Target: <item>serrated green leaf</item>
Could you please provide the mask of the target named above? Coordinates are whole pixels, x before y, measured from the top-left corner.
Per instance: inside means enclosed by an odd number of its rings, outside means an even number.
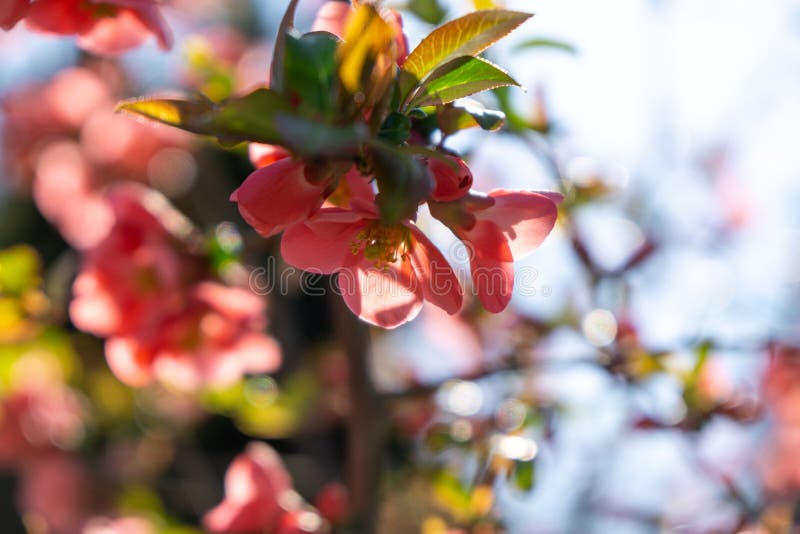
[[[299,100],[298,110],[330,116],[333,108],[333,88],[336,72],[336,50],[339,40],[336,36],[327,32],[314,32],[298,37],[290,33],[285,36],[285,92],[290,98]]]
[[[547,48],[557,50],[571,54],[576,54],[577,50],[575,46],[567,42],[554,39],[544,38],[536,38],[534,39],[528,40],[518,44],[513,49],[517,51],[538,48]]]
[[[274,118],[274,124],[280,136],[282,144],[300,156],[310,158],[332,156],[343,158],[349,155],[355,155],[368,136],[367,127],[361,123],[345,126],[331,126],[324,123],[285,113],[279,113]]]
[[[437,0],[411,0],[408,4],[408,10],[410,11],[422,20],[430,24],[437,25],[443,21],[447,13]]]
[[[201,97],[189,98],[151,99],[147,98],[121,102],[116,109],[186,130],[195,134],[214,136],[224,143],[236,143],[244,141],[267,143],[280,143],[280,137],[275,127],[274,120],[275,113],[288,111],[289,107],[285,100],[270,89],[261,88],[245,96],[234,98],[218,104]]]
[[[408,74],[403,83],[404,89],[410,89],[407,85],[411,79],[421,82],[430,74],[441,66],[461,56],[475,56],[512,31],[532,15],[526,13],[498,9],[474,12],[445,24],[432,32],[411,52],[403,65],[403,71]]]
[[[505,86],[515,86],[519,85],[509,74],[499,67],[484,59],[465,56],[452,60],[435,71],[423,85],[411,101],[411,105],[417,107],[438,104],[445,104],[464,97],[483,91]]]

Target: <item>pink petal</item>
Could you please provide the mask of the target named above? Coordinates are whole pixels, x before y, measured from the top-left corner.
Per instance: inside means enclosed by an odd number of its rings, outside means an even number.
[[[208,353],[203,355],[194,354],[190,356],[201,376],[202,384],[218,387],[233,386],[246,374],[261,374],[277,370],[281,362],[281,351],[277,342],[271,337],[264,334],[254,332],[242,335],[231,346],[224,348],[209,347]]]
[[[0,29],[9,30],[15,26],[17,22],[25,16],[29,6],[29,0],[5,0],[0,6]]]
[[[233,194],[231,198],[239,204],[239,210],[243,218],[261,234],[266,237],[279,233],[289,226],[304,220],[322,204],[323,185],[309,183],[304,174],[304,162],[288,159],[284,159],[253,172]]]
[[[462,159],[454,157],[448,157],[451,163],[455,165],[455,169],[451,167],[448,163],[437,158],[430,158],[426,164],[433,177],[435,185],[435,189],[431,196],[435,200],[444,202],[457,200],[465,195],[471,187],[473,182],[473,177],[470,170]]]
[[[142,22],[135,13],[127,9],[122,9],[115,16],[98,18],[90,30],[82,32],[78,40],[78,45],[83,49],[98,55],[117,55],[127,50],[138,46],[145,42],[150,34],[150,30]]]
[[[351,208],[353,203],[374,204],[376,194],[372,182],[371,184],[372,177],[362,175],[354,165],[340,180],[336,189],[326,200],[326,206],[333,207]]]
[[[287,229],[282,237],[281,244],[281,255],[288,264],[300,269],[316,273],[331,274],[342,267],[348,256],[352,255],[352,244],[357,233],[365,226],[366,222],[358,216],[352,222],[353,212],[340,212],[341,218],[347,218],[346,222],[338,222],[330,219],[333,214],[327,213],[329,209],[323,209],[318,214],[324,217],[321,221],[316,215],[313,221],[292,226]]]
[[[25,22],[28,27],[36,31],[63,34],[71,34],[80,33],[91,29],[95,21],[89,8],[82,4],[82,0],[37,0],[31,4]]]
[[[101,336],[107,336],[119,328],[121,321],[118,307],[112,295],[104,289],[94,272],[84,271],[78,275],[73,285],[73,291],[74,297],[69,306],[70,319],[78,329]]]
[[[265,167],[282,159],[290,157],[290,153],[282,147],[274,145],[255,143],[250,143],[248,148],[250,161],[257,168]]]
[[[409,225],[414,238],[413,248],[410,257],[415,274],[421,285],[424,297],[428,301],[438,306],[450,314],[455,314],[461,309],[463,298],[463,289],[451,266],[436,246],[415,226]]]
[[[493,206],[485,210],[476,212],[475,215],[480,219],[493,221],[508,238],[511,252],[514,258],[519,258],[527,254],[540,245],[553,229],[557,216],[557,207],[553,199],[548,196],[538,193],[521,191],[494,190],[488,195],[496,201]]]
[[[203,520],[204,526],[213,533],[254,533],[274,530],[282,511],[279,502],[280,497],[292,488],[291,480],[282,463],[280,458],[271,447],[263,443],[253,442],[248,446],[247,450],[232,462],[225,476],[225,498],[218,506],[207,513]]]
[[[107,340],[105,346],[105,353],[108,364],[114,374],[124,383],[133,387],[139,387],[149,384],[153,378],[151,367],[152,354],[141,346],[132,338],[114,337]]]
[[[513,260],[508,242],[498,226],[488,221],[478,221],[473,229],[466,233],[463,237],[472,248],[470,265],[474,288],[480,301],[486,310],[496,314],[506,308],[512,296],[514,280]]]
[[[259,319],[265,313],[266,304],[263,298],[247,289],[227,286],[213,282],[205,281],[197,284],[194,290],[195,297],[212,308],[228,317],[237,320]]]
[[[361,255],[349,257],[337,278],[338,286],[346,304],[352,312],[368,323],[388,329],[394,328],[413,319],[421,310],[423,302],[423,291],[413,272],[410,262],[398,262],[379,269]]]
[[[312,26],[312,31],[327,31],[341,38],[343,38],[345,25],[352,10],[349,2],[333,1],[328,1],[320,7]]]

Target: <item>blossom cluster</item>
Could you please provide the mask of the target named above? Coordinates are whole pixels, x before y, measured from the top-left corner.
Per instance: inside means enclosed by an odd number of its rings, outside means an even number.
[[[295,156],[279,146],[251,145],[251,157],[257,168],[232,195],[244,219],[265,238],[282,232],[281,253],[288,264],[314,273],[337,274],[339,288],[348,307],[365,322],[391,329],[416,317],[425,300],[453,314],[461,310],[464,291],[448,261],[416,223],[416,208],[398,221],[386,222],[376,201],[375,178],[366,168],[344,163],[334,172]],[[510,302],[514,282],[513,262],[538,247],[554,227],[560,194],[547,192],[492,190],[488,194],[472,190],[473,176],[464,160],[446,151],[419,157],[427,175],[422,203],[427,203],[432,215],[447,226],[468,248],[474,289],[481,303],[490,312],[501,312]],[[313,29],[329,31],[342,38],[354,8],[342,2],[329,2],[322,7]],[[392,58],[401,66],[409,54],[399,15],[384,13],[394,32]],[[419,146],[425,143],[420,135]]]
[[[157,380],[183,390],[192,390],[204,385],[225,385],[237,381],[244,373],[263,373],[275,370],[280,362],[280,351],[275,341],[263,332],[265,325],[265,302],[246,288],[224,285],[213,278],[192,225],[157,192],[133,184],[125,184],[110,188],[105,196],[115,219],[107,235],[94,247],[86,251],[82,269],[74,283],[70,314],[73,322],[78,328],[106,339],[106,357],[111,368],[120,379],[132,386],[141,386]]]

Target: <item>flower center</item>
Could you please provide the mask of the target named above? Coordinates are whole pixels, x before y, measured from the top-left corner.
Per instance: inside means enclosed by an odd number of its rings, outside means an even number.
[[[365,258],[374,262],[376,267],[382,268],[389,264],[394,263],[400,259],[405,260],[412,246],[410,230],[401,224],[387,225],[379,221],[374,221],[356,235],[351,245],[351,251],[354,255],[363,250]]]

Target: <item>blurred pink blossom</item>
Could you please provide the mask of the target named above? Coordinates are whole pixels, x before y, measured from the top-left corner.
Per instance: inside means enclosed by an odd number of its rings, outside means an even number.
[[[119,72],[112,68],[92,69],[80,67],[64,70],[49,83],[32,86],[6,96],[2,104],[5,117],[2,134],[5,167],[16,188],[22,191],[31,190],[37,205],[44,216],[57,227],[67,241],[77,248],[87,248],[97,243],[108,230],[112,218],[102,198],[101,190],[107,184],[119,181],[149,182],[168,192],[177,192],[183,187],[179,182],[190,178],[174,170],[192,156],[188,153],[189,136],[175,129],[144,124],[114,113],[114,103],[118,95]],[[166,166],[172,169],[168,176],[163,170]]]
[[[9,28],[24,16],[26,25],[34,31],[66,35],[77,35],[79,47],[96,54],[105,55],[115,55],[142,44],[151,34],[155,37],[160,47],[165,50],[170,49],[172,42],[172,36],[159,10],[159,3],[153,0],[32,0],[21,3],[17,1],[0,21],[4,28]]]
[[[74,284],[74,299],[70,307],[70,315],[77,328],[106,338],[106,356],[110,367],[121,380],[132,386],[143,386],[155,380],[181,389],[192,390],[204,385],[230,384],[246,373],[263,373],[276,369],[280,361],[280,351],[275,341],[262,332],[266,324],[264,300],[246,289],[226,286],[212,279],[203,258],[196,249],[197,238],[189,222],[154,191],[130,184],[117,186],[109,191],[107,199],[114,216],[114,223],[107,236],[95,247],[87,251],[83,267]]]
[[[290,476],[277,453],[267,444],[260,442],[252,442],[243,453],[236,457],[229,467],[225,477],[225,496],[222,502],[206,514],[203,521],[205,528],[216,534],[260,534],[266,532],[285,534],[309,532],[322,532],[325,525],[320,516],[294,492]]]

